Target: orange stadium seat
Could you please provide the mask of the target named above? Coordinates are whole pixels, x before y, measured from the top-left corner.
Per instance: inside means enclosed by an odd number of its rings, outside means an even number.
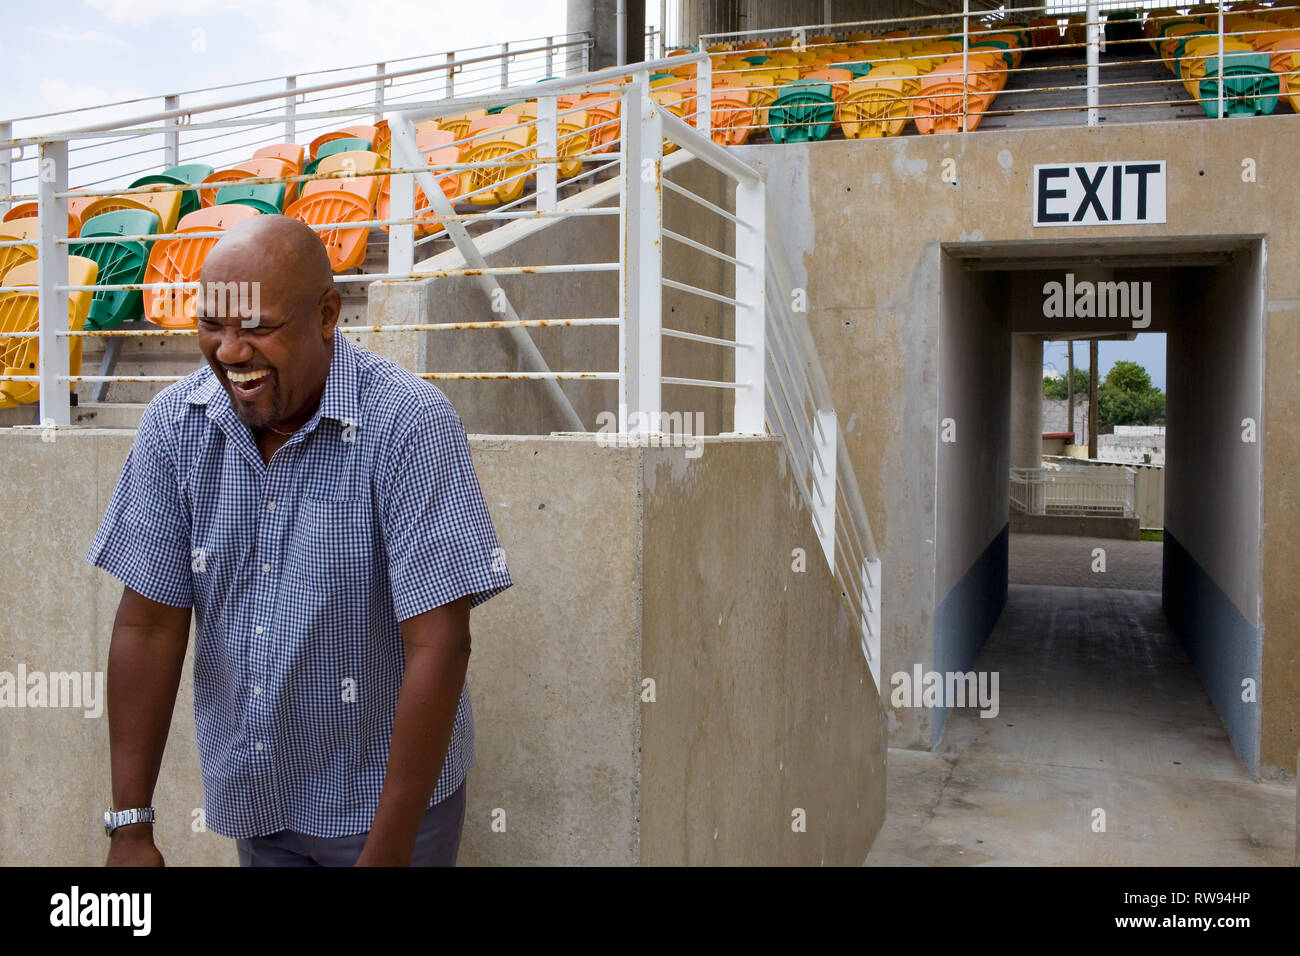
[[[218,241],[218,237],[179,235],[172,239],[163,239],[155,242],[150,252],[144,280],[144,284],[195,282],[199,280],[206,255]],[[146,320],[165,328],[194,328],[199,292],[194,289],[145,289],[143,293],[143,309]],[[250,206],[231,203],[217,205],[188,214],[179,222],[175,231],[180,234],[223,231],[259,213]]]

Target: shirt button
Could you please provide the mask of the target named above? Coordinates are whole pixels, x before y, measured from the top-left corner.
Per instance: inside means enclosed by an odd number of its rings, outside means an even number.
[[[262,573],[266,573],[270,572],[271,568],[269,564],[264,563],[261,567]]]
[[[254,686],[253,691],[254,695],[261,695],[261,690],[260,686]]]
[[[274,511],[276,507],[276,503],[273,501],[267,503],[266,508],[269,511]]]
[[[255,743],[255,750],[259,752],[263,750],[263,744],[260,740]]]
[[[259,626],[255,627],[255,634],[259,635],[263,633],[263,629],[264,630],[262,626]]]

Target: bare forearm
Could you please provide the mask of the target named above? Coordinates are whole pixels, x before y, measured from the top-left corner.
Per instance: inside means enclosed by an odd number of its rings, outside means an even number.
[[[114,630],[109,656],[107,698],[110,739],[113,805],[118,809],[149,806],[158,776],[170,725],[185,655],[188,633],[182,635],[163,629],[117,624]]]
[[[445,647],[425,647],[408,650],[405,671],[397,706],[385,779],[373,824],[360,862],[384,865],[409,865],[419,827],[445,762],[470,655],[467,641]]]

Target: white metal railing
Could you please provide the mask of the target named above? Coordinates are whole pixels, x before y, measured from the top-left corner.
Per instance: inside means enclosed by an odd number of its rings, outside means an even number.
[[[969,0],[950,0],[951,12],[703,34],[699,42],[719,56],[793,55],[827,60],[797,67],[801,80],[808,70],[836,69],[839,63],[868,62],[874,67],[905,65],[917,67],[916,87],[895,97],[919,132],[975,129],[983,119],[1028,116],[1041,123],[1069,123],[1077,114],[1090,127],[1106,120],[1127,121],[1147,115],[1187,115],[1224,117],[1241,111],[1272,112],[1280,99],[1291,101],[1294,113],[1300,109],[1300,6],[1281,2],[1267,8],[1236,10],[1220,0],[1211,12],[1186,13],[1189,4],[1166,2],[1136,4],[1123,0],[1085,0],[997,10],[973,9]],[[1119,15],[1137,12],[1139,19],[1122,21],[1131,29],[1190,20],[1212,36],[1208,49],[1176,55],[1178,34],[1171,35],[1170,45],[1152,49],[1152,36],[1120,36]],[[977,45],[991,34],[1009,29],[1022,31],[1033,43],[1009,51],[1014,66]],[[717,77],[776,97],[786,82],[763,85],[746,78],[771,68],[757,65],[719,67]],[[837,124],[844,113],[840,100],[847,92],[874,84],[870,72],[850,78],[818,78],[834,89]],[[1271,57],[1268,68],[1236,65],[1240,55],[1227,45],[1236,40]],[[928,30],[928,40],[949,39],[961,47],[945,54],[913,47]],[[931,84],[932,70],[946,58],[953,63],[950,88]],[[1203,81],[1206,72],[1223,78],[1226,61],[1231,71],[1227,82]],[[1086,66],[1084,83],[1072,81],[1080,66]],[[773,125],[754,123],[752,132],[771,131]],[[870,45],[870,56],[852,53],[860,45]],[[998,102],[1012,92],[1019,96],[1013,103]]]
[[[1097,468],[1063,465],[1056,468],[1011,468],[1011,504],[1018,512],[1031,515],[1109,516],[1131,518],[1136,516],[1135,469],[1126,466]]]
[[[723,395],[732,433],[780,435],[828,566],[841,586],[864,654],[879,688],[881,564],[839,421],[805,316],[791,309],[793,280],[761,175],[711,139],[710,57],[692,54],[480,94],[438,100],[387,115],[393,137],[390,166],[365,174],[389,177],[390,214],[359,225],[389,227],[385,272],[335,276],[340,283],[464,278],[479,285],[491,307],[491,319],[344,327],[358,333],[507,330],[517,348],[519,364],[511,370],[419,371],[427,380],[536,381],[573,431],[590,431],[561,386],[568,381],[606,381],[615,388],[619,435],[669,439],[675,412],[664,409],[665,387],[697,389]],[[88,337],[187,336],[193,329],[71,330],[68,323],[68,293],[84,288],[67,283],[67,217],[69,144],[90,136],[149,136],[153,129],[136,121],[118,129],[50,135],[39,143],[39,157],[49,173],[38,182],[38,325],[34,332],[0,332],[0,339],[28,336],[38,339],[37,374],[0,374],[0,381],[37,383],[41,425],[52,430],[70,423],[69,384],[101,381],[173,381],[181,376],[70,375],[70,342]],[[580,263],[540,243],[545,261],[491,266],[472,227],[531,219],[544,223],[587,218],[617,222],[607,256]],[[518,116],[514,127],[533,130],[526,145],[485,160],[463,151],[458,161],[431,164],[417,143],[417,125],[471,110],[503,106],[526,96],[536,109]],[[526,288],[544,276],[607,275],[617,286],[617,315],[536,315],[538,302],[564,310],[564,296],[537,296],[526,318],[498,280],[509,275]],[[612,369],[551,369],[530,336],[531,328],[577,329],[617,328],[618,364]],[[689,350],[725,350],[731,370],[714,379],[664,365],[665,340]],[[689,68],[697,72],[695,95],[669,108],[658,105],[648,80],[657,70]],[[665,296],[707,305],[718,318],[715,332],[665,322]],[[431,224],[460,257],[456,262],[416,263],[416,226]],[[680,246],[717,264],[716,274],[667,274],[663,246]],[[704,195],[665,172],[693,160],[715,173],[719,191]],[[192,124],[186,132],[228,130],[284,122],[284,113]],[[513,184],[528,187],[484,212],[465,207],[465,197]],[[463,177],[454,203],[442,189],[446,177]],[[576,160],[582,170],[562,184],[556,170]],[[267,180],[307,182],[322,177],[318,173]],[[475,172],[496,171],[488,185],[476,185]],[[416,215],[417,183],[430,205]],[[580,130],[564,119],[581,112],[587,121]],[[99,289],[145,288],[144,284],[99,285]],[[314,224],[321,231],[357,223]],[[566,151],[561,144],[576,137],[580,148]],[[665,195],[673,196],[673,211],[665,218]],[[162,189],[179,191],[198,187],[169,185]]]
[[[145,173],[186,163],[205,162],[221,168],[251,154],[258,147],[282,141],[307,141],[339,125],[340,120],[378,122],[389,110],[438,98],[502,89],[564,73],[582,73],[587,71],[593,40],[586,32],[525,39],[386,61],[142,97],[78,109],[0,120],[0,211],[12,200],[34,199],[39,171],[38,139],[46,133],[99,132],[116,134],[69,139],[68,175],[84,188],[129,181]],[[206,123],[226,122],[222,128],[192,126],[195,116],[202,116]],[[143,125],[154,127],[146,137],[132,132]]]

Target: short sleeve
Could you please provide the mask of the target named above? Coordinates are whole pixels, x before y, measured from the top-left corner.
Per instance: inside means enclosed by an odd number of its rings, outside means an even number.
[[[192,607],[191,551],[189,510],[182,497],[175,461],[168,446],[164,407],[156,402],[147,407],[111,500],[92,543],[86,560],[117,577],[125,586],[158,603],[179,607]]]
[[[473,608],[513,585],[475,472],[464,427],[453,407],[444,398],[418,411],[414,422],[386,460],[381,496],[382,522],[396,616],[402,621],[470,594]]]

